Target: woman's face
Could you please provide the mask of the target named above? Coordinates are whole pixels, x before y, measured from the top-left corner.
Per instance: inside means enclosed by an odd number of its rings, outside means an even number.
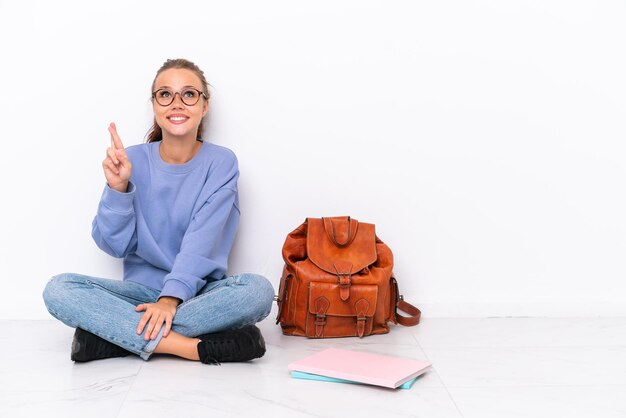
[[[191,136],[196,139],[198,128],[202,119],[208,111],[208,102],[202,95],[194,106],[184,103],[183,99],[189,103],[193,101],[194,88],[202,93],[202,84],[199,78],[193,71],[186,69],[169,69],[160,73],[155,80],[153,92],[156,92],[162,102],[169,99],[173,96],[173,100],[169,105],[163,106],[158,103],[157,99],[153,98],[153,109],[156,121],[163,131],[163,137],[184,137]]]

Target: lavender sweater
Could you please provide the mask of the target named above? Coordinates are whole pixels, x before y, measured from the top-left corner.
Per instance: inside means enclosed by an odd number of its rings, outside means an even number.
[[[237,229],[240,214],[237,187],[239,173],[236,156],[228,149],[205,142],[191,161],[181,165],[167,164],[161,158],[159,152],[160,142],[127,147],[126,152],[132,164],[132,173],[127,193],[119,193],[106,185],[92,227],[92,236],[99,248],[115,257],[124,258],[124,279],[142,284],[161,291],[160,296],[173,296],[185,301],[195,296],[206,282],[223,279],[226,271],[228,258]]]

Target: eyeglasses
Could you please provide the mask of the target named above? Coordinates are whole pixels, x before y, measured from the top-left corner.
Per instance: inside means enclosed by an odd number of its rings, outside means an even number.
[[[152,96],[160,106],[169,106],[174,100],[176,94],[178,94],[183,103],[188,106],[193,106],[198,103],[201,96],[203,96],[208,100],[207,96],[203,92],[198,90],[194,88],[186,88],[178,92],[174,92],[168,89],[160,89],[152,93]]]

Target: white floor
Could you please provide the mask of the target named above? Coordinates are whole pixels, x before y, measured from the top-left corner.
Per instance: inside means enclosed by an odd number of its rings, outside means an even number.
[[[475,417],[479,418],[544,417],[626,417],[626,318],[549,319],[533,318],[457,319],[426,319],[414,328],[394,327],[391,334],[355,339],[313,340],[284,336],[270,318],[260,324],[268,346],[268,353],[262,358],[249,363],[210,366],[165,356],[154,357],[147,363],[137,357],[104,360],[75,365],[68,357],[73,330],[55,321],[0,321],[0,417],[238,417]],[[434,367],[408,390],[394,390],[375,387],[290,379],[286,366],[290,362],[331,345],[432,361]]]

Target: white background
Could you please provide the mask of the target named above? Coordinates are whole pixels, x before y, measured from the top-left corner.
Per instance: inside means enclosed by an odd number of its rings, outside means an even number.
[[[141,143],[151,123],[150,84],[164,59],[183,57],[197,62],[214,88],[206,139],[231,148],[240,157],[242,220],[231,260],[230,273],[249,271],[266,275],[277,288],[282,265],[281,250],[284,237],[307,217],[345,215],[376,224],[378,233],[394,252],[401,291],[428,316],[574,316],[625,315],[626,198],[624,194],[626,113],[626,7],[623,1],[510,0],[476,1],[308,1],[88,2],[0,1],[0,137],[2,301],[0,319],[49,319],[40,294],[51,275],[68,271],[120,279],[122,262],[101,252],[90,239],[91,222],[105,181],[100,165],[109,142],[107,124],[114,120],[126,145]]]

